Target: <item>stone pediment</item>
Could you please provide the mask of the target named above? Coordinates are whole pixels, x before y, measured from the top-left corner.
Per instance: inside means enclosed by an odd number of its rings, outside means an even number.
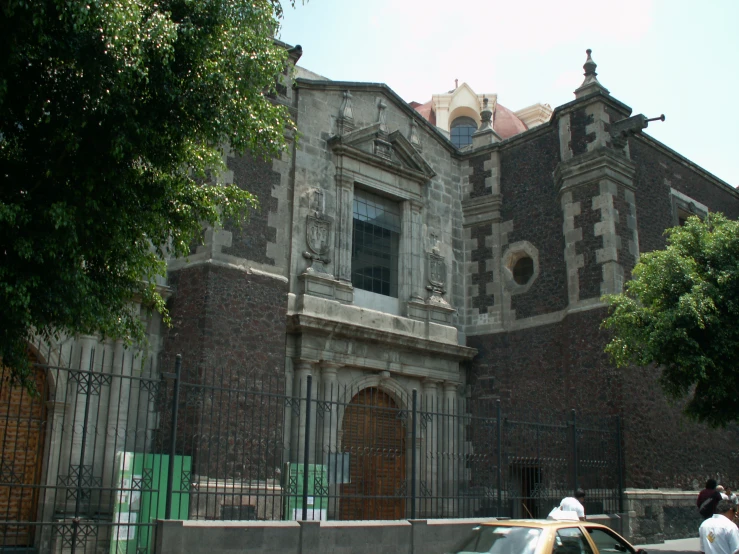
[[[328,142],[333,152],[338,155],[346,155],[382,168],[390,172],[402,175],[418,182],[425,183],[437,174],[406,137],[399,130],[389,133],[382,130],[382,123],[378,122],[364,128],[355,130],[340,136],[333,136]]]

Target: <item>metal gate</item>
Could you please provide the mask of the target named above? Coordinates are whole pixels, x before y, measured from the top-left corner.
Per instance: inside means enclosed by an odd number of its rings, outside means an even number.
[[[623,487],[620,425],[617,418],[589,418],[569,412],[531,418],[503,412],[500,403],[459,401],[451,390],[424,389],[424,395],[376,385],[356,390],[334,384],[312,387],[311,376],[287,393],[284,378],[243,382],[243,388],[234,387],[228,375],[210,376],[209,383],[184,380],[179,363],[174,374],[162,373],[120,344],[107,344],[98,350],[82,348],[75,361],[52,365],[36,364],[37,395],[16,388],[5,374],[0,383],[0,547],[62,553],[100,552],[143,554],[153,551],[155,519],[227,519],[354,518],[545,517],[549,510],[578,486],[587,489],[587,513],[621,512]]]

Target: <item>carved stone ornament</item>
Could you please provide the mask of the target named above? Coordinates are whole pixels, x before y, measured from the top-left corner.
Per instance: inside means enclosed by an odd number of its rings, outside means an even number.
[[[422,147],[418,131],[418,126],[415,120],[411,118],[410,125],[410,136],[409,141],[417,151],[421,151]]]
[[[306,270],[306,272],[313,273],[328,273],[324,265],[330,263],[330,259],[328,253],[330,248],[331,226],[331,222],[322,215],[317,213],[316,215],[308,215],[306,219],[306,242],[308,247],[307,251],[303,252],[303,257],[311,261],[311,265]]]
[[[428,278],[429,284],[426,288],[434,295],[443,295],[446,291],[445,287],[446,281],[447,270],[445,258],[440,254],[437,248],[434,248],[428,255]]]
[[[352,95],[349,90],[348,90],[343,93],[343,99],[338,119],[339,127],[338,131],[341,136],[354,130],[355,126],[353,114],[352,100]]]

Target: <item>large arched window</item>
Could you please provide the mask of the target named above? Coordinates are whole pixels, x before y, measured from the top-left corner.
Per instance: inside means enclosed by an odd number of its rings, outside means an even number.
[[[477,130],[477,124],[472,118],[464,116],[455,118],[451,125],[451,140],[454,145],[459,148],[472,144],[472,136]]]

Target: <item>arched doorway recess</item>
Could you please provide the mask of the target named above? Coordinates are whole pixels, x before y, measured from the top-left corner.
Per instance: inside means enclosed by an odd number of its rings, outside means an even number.
[[[342,427],[342,451],[350,454],[350,483],[341,485],[341,499],[340,520],[386,520],[401,519],[405,517],[406,476],[406,432],[404,424],[407,415],[406,411],[399,408],[391,396],[378,388],[369,387],[355,395],[345,409]]]
[[[37,394],[32,395],[24,388],[12,383],[10,371],[0,364],[0,543],[3,547],[14,546],[33,546],[35,523],[37,518],[42,468],[46,419],[46,402],[48,391],[45,368],[32,365]],[[39,361],[29,353],[31,363],[35,364]]]

